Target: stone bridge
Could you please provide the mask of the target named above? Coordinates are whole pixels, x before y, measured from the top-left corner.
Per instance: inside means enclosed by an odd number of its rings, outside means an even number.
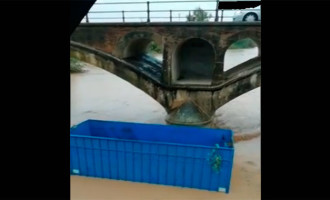
[[[161,104],[168,113],[166,121],[171,124],[204,125],[211,124],[216,109],[240,95],[260,86],[261,68],[261,31],[260,22],[244,22],[240,23],[234,22],[221,23],[209,22],[198,23],[192,22],[188,23],[134,23],[116,24],[112,23],[80,24],[71,37],[71,56],[100,67],[126,80],[149,95]],[[225,52],[234,42],[247,38],[253,39],[259,50],[259,55],[224,72],[223,68]],[[163,62],[156,62],[144,56],[148,46],[152,40],[163,48]]]

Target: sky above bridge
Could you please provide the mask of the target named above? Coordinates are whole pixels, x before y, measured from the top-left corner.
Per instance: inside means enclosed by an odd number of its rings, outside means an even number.
[[[147,0],[97,0],[90,10],[90,12],[88,15],[90,22],[122,22],[122,15],[121,11],[125,11],[125,22],[146,22],[147,18]],[[186,21],[186,17],[189,13],[189,11],[174,11],[177,10],[193,10],[198,7],[202,8],[204,10],[213,10],[211,11],[206,11],[213,16],[208,21],[215,21],[215,11],[217,8],[217,1],[215,0],[208,2],[198,2],[198,0],[195,2],[174,2],[179,0],[149,0],[150,4],[150,10],[163,10],[167,12],[150,12],[151,22],[170,22],[170,10],[172,10],[172,21],[179,21],[183,22]],[[223,21],[232,21],[232,16],[236,10],[225,10],[223,13]],[[120,3],[127,2],[138,2],[133,4],[99,4],[102,3],[116,3],[116,2]],[[96,11],[119,11],[121,12],[109,13],[92,13]],[[126,12],[128,11],[146,11],[144,12]],[[86,22],[86,18],[85,16],[81,22]],[[219,22],[221,13],[219,10]],[[111,19],[103,19],[105,18],[113,18]],[[161,3],[165,1],[167,3]]]

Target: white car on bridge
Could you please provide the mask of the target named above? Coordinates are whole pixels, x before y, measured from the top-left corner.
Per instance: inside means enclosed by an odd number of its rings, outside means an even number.
[[[260,21],[261,19],[261,10],[259,5],[258,7],[251,9],[246,9],[238,11],[235,12],[233,17],[233,21]]]

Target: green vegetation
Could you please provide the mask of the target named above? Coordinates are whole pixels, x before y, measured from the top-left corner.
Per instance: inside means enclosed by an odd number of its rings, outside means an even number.
[[[219,150],[220,146],[217,144],[216,143],[216,148],[213,149],[208,160],[213,170],[217,173],[219,173],[221,167],[222,159],[221,154],[220,156]]]
[[[209,18],[213,17],[211,16],[213,15],[209,14],[205,11],[199,7],[194,10],[192,15],[187,15],[186,17],[188,22],[189,21],[195,21],[199,22],[204,21],[209,21]]]
[[[232,44],[229,48],[230,49],[241,49],[252,48],[256,47],[255,43],[253,42],[254,41],[248,38],[245,39],[242,39]]]
[[[147,50],[147,52],[150,53],[161,53],[162,51],[162,49],[153,41],[148,45]]]
[[[78,60],[76,59],[71,57],[70,60],[70,71],[71,73],[84,72],[83,68],[83,64]]]

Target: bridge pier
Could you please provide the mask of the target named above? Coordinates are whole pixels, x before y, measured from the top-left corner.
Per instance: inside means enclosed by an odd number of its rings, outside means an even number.
[[[215,123],[213,119],[209,122],[210,123],[200,125],[196,125],[182,124],[176,124],[170,123],[165,120],[167,126],[168,125],[172,125],[187,126],[192,126],[206,128],[222,128],[220,127]]]
[[[203,126],[204,126],[212,122],[213,116],[209,114],[205,111],[193,101],[191,100],[187,100],[189,101],[184,102],[181,106],[171,111],[166,117],[166,122],[170,124],[184,125]]]
[[[211,113],[207,113],[204,109],[193,101],[190,100],[184,103],[178,108],[169,112],[165,118],[166,124],[171,125],[195,126],[206,128],[222,128],[217,125],[215,118],[215,113],[216,109]]]

